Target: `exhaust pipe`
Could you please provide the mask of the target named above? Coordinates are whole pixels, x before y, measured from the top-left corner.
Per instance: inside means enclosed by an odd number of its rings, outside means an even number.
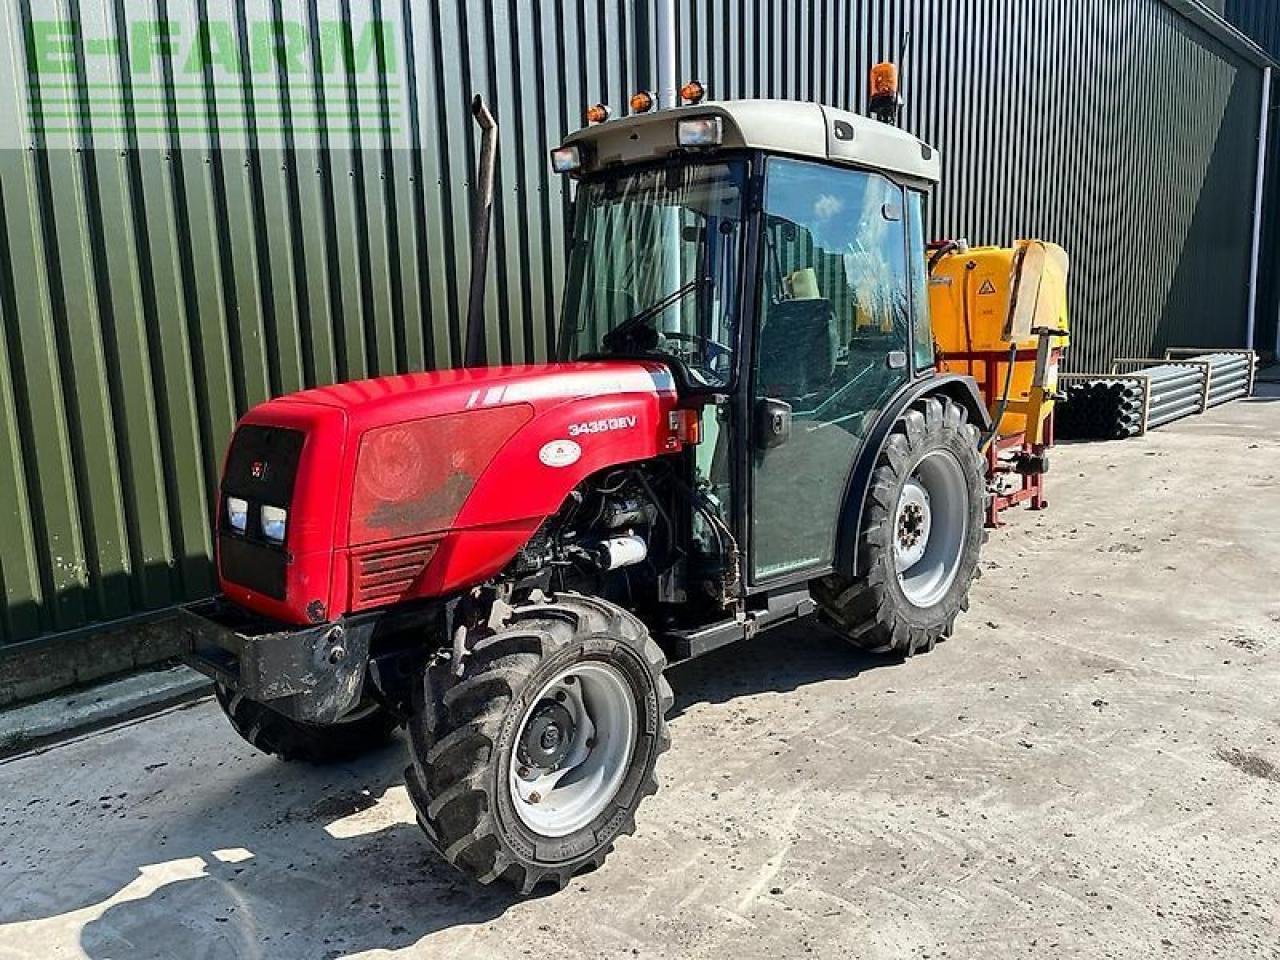
[[[497,123],[480,94],[473,97],[471,109],[473,117],[481,128],[481,141],[479,163],[473,200],[472,221],[471,267],[464,366],[469,367],[485,365],[487,361],[485,348],[484,305],[496,162]]]

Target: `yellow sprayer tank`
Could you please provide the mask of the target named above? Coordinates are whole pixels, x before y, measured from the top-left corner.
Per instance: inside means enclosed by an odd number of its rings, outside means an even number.
[[[1020,251],[1033,244],[1041,251],[1047,248],[1061,254],[1060,248],[1034,241],[1020,241],[1012,248],[984,247],[944,254],[930,273],[930,302],[933,333],[941,358],[941,370],[972,375],[977,381],[994,417],[1004,396],[1011,345],[1011,298]],[[1019,340],[1010,393],[1010,404],[999,425],[998,435],[1009,436],[1025,432],[1027,423],[1026,404],[1031,395],[1036,365],[1037,334]],[[1031,292],[1041,291],[1048,302],[1036,308],[1036,325],[1056,330],[1067,330],[1065,291],[1065,254],[1061,255],[1061,276],[1049,274],[1059,266],[1046,264],[1042,255],[1035,262],[1047,278],[1033,287]],[[1049,398],[1056,390],[1056,359],[1047,388]],[[1068,344],[1066,336],[1052,338],[1055,354]],[[1050,400],[1041,414],[1046,418],[1051,408]]]

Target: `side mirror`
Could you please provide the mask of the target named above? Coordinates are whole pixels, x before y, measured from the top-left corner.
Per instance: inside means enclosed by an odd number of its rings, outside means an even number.
[[[791,435],[792,415],[792,406],[784,401],[768,398],[762,398],[757,401],[755,412],[755,441],[758,448],[765,450],[777,447],[785,443]]]

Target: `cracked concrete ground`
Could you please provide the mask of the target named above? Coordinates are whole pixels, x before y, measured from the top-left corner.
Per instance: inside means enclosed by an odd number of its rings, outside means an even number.
[[[576,879],[563,894],[524,901],[470,885],[437,860],[417,832],[402,783],[403,744],[322,772],[274,763],[234,738],[209,700],[0,765],[0,957],[28,958],[591,957],[1280,957],[1280,389],[1124,443],[1062,446],[1056,454],[1047,514],[1018,513],[985,549],[986,571],[956,637],[929,655],[901,664],[853,653],[815,624],[803,624],[674,670],[673,747],[659,765],[662,788],[602,870]]]

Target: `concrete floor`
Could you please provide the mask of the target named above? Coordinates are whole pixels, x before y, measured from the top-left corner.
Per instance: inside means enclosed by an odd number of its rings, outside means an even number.
[[[675,670],[674,746],[658,767],[662,786],[601,872],[576,879],[563,894],[524,901],[469,885],[434,857],[414,826],[402,782],[403,749],[395,748],[327,772],[276,764],[234,739],[209,701],[0,765],[0,957],[150,958],[411,956],[598,957],[1277,957],[1280,951],[1280,389],[1126,443],[1062,446],[1055,460],[1049,513],[1021,515],[991,539],[972,608],[955,638],[930,655],[899,665],[856,654],[812,623]]]

